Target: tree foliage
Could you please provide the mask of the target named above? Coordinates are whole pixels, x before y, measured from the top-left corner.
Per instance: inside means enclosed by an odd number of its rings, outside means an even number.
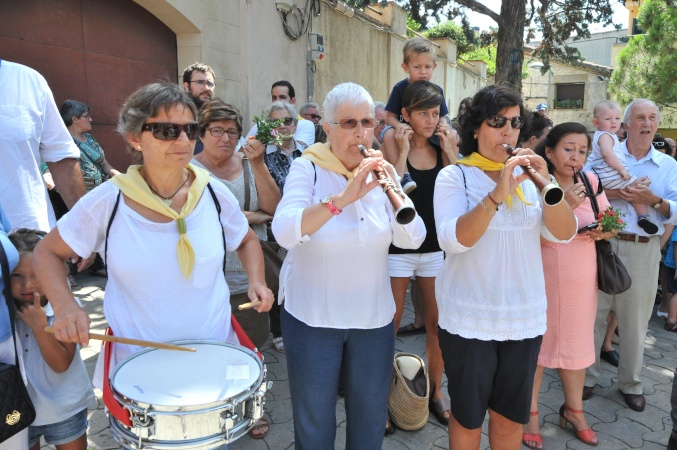
[[[638,17],[638,25],[646,34],[634,36],[619,54],[618,59],[618,65],[613,74],[610,85],[610,90],[619,102],[626,103],[637,97],[649,98],[660,103],[677,103],[677,85],[675,81],[675,69],[677,65],[677,8],[667,5],[665,0],[648,0],[642,4]]]
[[[580,53],[575,49],[567,46],[565,41],[574,36],[579,39],[590,37],[589,25],[593,23],[612,25],[612,0],[502,0],[499,14],[490,9],[480,0],[395,0],[408,11],[416,22],[427,25],[429,19],[444,20],[451,20],[457,17],[464,18],[463,23],[468,28],[468,23],[466,14],[468,10],[485,15],[497,24],[496,82],[511,85],[521,92],[521,78],[523,61],[524,39],[530,40],[538,35],[542,39],[532,55],[544,62],[543,73],[548,73],[551,57],[563,61],[570,61],[580,59]],[[361,7],[372,2],[368,0],[349,0],[354,6]]]
[[[426,30],[423,34],[427,39],[448,38],[454,40],[457,45],[457,49],[458,53],[466,53],[474,50],[475,46],[479,44],[479,39],[469,27],[463,27],[452,21],[446,21]]]

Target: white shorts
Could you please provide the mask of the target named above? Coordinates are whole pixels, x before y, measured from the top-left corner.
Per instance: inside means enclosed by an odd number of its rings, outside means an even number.
[[[389,277],[409,277],[413,276],[424,277],[436,277],[438,274],[444,262],[444,251],[436,251],[438,252],[424,253],[398,254],[388,254]]]

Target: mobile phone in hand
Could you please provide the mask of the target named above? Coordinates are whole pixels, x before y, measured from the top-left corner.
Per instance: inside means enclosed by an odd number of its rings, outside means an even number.
[[[597,229],[597,228],[599,224],[597,223],[593,223],[581,228],[576,232],[581,233],[588,231]]]

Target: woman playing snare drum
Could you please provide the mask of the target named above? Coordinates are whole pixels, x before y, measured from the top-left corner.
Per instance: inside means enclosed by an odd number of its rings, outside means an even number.
[[[198,134],[197,111],[190,97],[174,84],[150,84],[139,89],[127,99],[119,115],[118,130],[143,163],[95,188],[79,201],[36,248],[36,274],[55,311],[54,329],[58,340],[87,344],[90,318],[76,302],[67,285],[63,262],[74,253],[85,255],[101,251],[106,256],[109,276],[104,303],[104,314],[113,332],[121,336],[153,341],[171,341],[189,339],[235,341],[232,331],[228,286],[222,273],[225,250],[236,251],[249,278],[248,297],[262,302],[257,311],[268,311],[274,295],[265,285],[263,258],[258,240],[230,191],[221,183],[209,183],[209,173],[190,164]],[[117,344],[113,346],[112,366],[140,348]],[[101,376],[95,375],[95,384],[101,385]]]

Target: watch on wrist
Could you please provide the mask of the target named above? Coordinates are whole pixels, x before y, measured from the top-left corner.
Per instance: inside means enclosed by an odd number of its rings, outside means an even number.
[[[337,208],[333,201],[333,195],[328,195],[328,196],[321,200],[321,204],[322,204],[328,208],[330,212],[334,215],[339,215],[342,211],[343,210]]]
[[[651,206],[655,209],[659,209],[663,202],[663,200],[661,197],[658,202]]]

